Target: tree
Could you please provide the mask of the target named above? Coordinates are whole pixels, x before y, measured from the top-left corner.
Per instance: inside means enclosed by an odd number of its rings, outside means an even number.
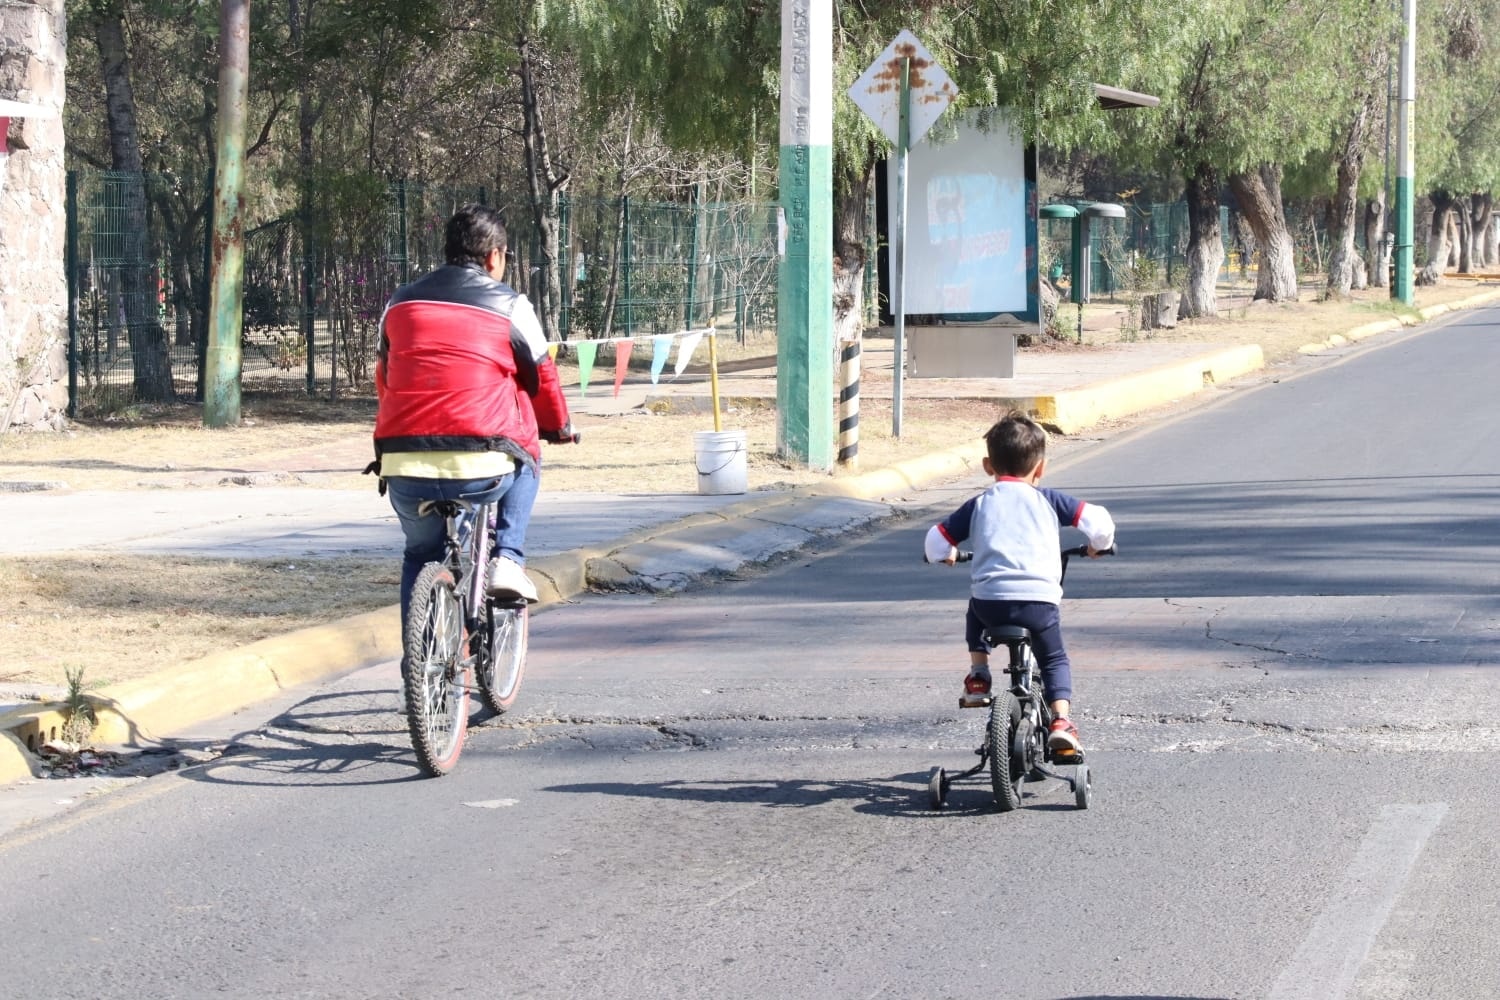
[[[85,26],[90,29],[98,52],[105,94],[111,170],[120,172],[121,230],[124,247],[121,275],[124,313],[132,359],[134,398],[147,402],[170,402],[175,396],[167,333],[156,318],[156,296],[150,282],[151,263],[146,247],[147,224],[146,193],[129,53],[124,30],[124,0],[97,0],[87,6]]]
[[[1356,19],[1346,44],[1357,57],[1350,66],[1351,100],[1343,120],[1334,125],[1331,154],[1335,169],[1334,191],[1328,215],[1328,238],[1331,249],[1325,294],[1331,297],[1347,297],[1355,284],[1357,257],[1355,247],[1356,220],[1363,167],[1377,123],[1384,118],[1392,49],[1398,25],[1393,7],[1384,0],[1369,0],[1364,18]],[[1370,257],[1365,266],[1380,275],[1376,283],[1383,286],[1385,265],[1380,253],[1384,218],[1384,194],[1381,190],[1380,210],[1367,216],[1366,244]]]
[[[1496,56],[1493,39],[1500,28],[1500,3],[1495,0],[1456,0],[1450,4],[1436,5],[1421,25],[1419,80],[1428,81],[1421,94],[1417,156],[1418,183],[1428,191],[1433,211],[1427,235],[1427,261],[1416,279],[1419,284],[1436,284],[1449,264],[1455,229],[1460,243],[1460,270],[1472,266],[1473,244],[1489,237],[1473,233],[1474,216],[1485,216],[1484,197],[1500,183],[1500,60]],[[1474,194],[1478,193],[1478,211],[1474,213]]]
[[[1280,185],[1287,164],[1296,164],[1322,143],[1353,100],[1342,69],[1355,57],[1343,40],[1366,12],[1367,0],[1214,0],[1197,6],[1186,31],[1182,57],[1156,65],[1152,78],[1163,90],[1163,109],[1156,129],[1136,129],[1130,144],[1142,161],[1167,162],[1184,177],[1190,222],[1188,277],[1179,312],[1184,318],[1217,314],[1215,280],[1223,259],[1219,208],[1220,184],[1226,178],[1239,208],[1255,234],[1260,263],[1255,298],[1277,301],[1297,295],[1293,243],[1285,221]]]

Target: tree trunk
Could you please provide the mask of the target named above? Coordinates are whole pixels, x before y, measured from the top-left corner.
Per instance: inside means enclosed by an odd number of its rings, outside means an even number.
[[[1500,217],[1491,210],[1483,230],[1482,243],[1484,250],[1485,267],[1489,268],[1500,264]],[[1486,202],[1492,202],[1491,194],[1485,194]]]
[[[132,357],[134,394],[139,401],[168,402],[175,398],[167,333],[157,318],[155,291],[149,279],[151,268],[147,247],[146,195],[134,98],[120,5],[114,3],[98,12],[94,26],[105,89],[112,169],[125,174],[121,188],[124,263],[121,268],[126,326]]]
[[[1293,239],[1287,228],[1281,197],[1280,184],[1282,169],[1279,164],[1264,164],[1257,169],[1231,176],[1229,184],[1255,236],[1258,247],[1258,272],[1255,299],[1273,302],[1296,301],[1297,287]]]
[[[530,39],[524,33],[518,38],[519,66],[523,118],[522,139],[526,172],[533,218],[538,236],[540,279],[539,302],[534,303],[548,340],[560,340],[559,325],[561,299],[558,269],[559,251],[559,200],[569,180],[568,172],[558,172],[552,163],[535,83],[535,69]],[[524,282],[517,288],[526,289],[525,275],[512,276],[512,282]]]
[[[1461,198],[1453,215],[1457,228],[1459,249],[1458,260],[1458,272],[1462,274],[1473,274],[1475,254],[1472,208],[1473,202],[1468,198]]]
[[[1208,317],[1217,315],[1216,280],[1224,259],[1218,196],[1219,178],[1216,168],[1200,163],[1186,180],[1186,196],[1189,218],[1189,242],[1187,250],[1188,276],[1181,304],[1180,318]]]
[[[1428,236],[1428,263],[1417,276],[1417,285],[1434,285],[1439,282],[1450,255],[1449,228],[1450,217],[1455,200],[1450,191],[1433,191],[1429,196],[1433,209]]]
[[[867,209],[874,177],[873,158],[861,174],[836,193],[834,205],[833,287],[833,331],[836,344],[857,341],[863,332],[864,312],[863,294],[866,263]]]
[[[625,244],[629,186],[635,172],[631,160],[636,112],[635,100],[631,98],[625,111],[624,136],[616,178],[616,216],[610,256],[610,268],[602,316],[602,329],[597,335],[607,339],[613,330],[614,314],[619,295],[623,254],[629,251]]]
[[[1355,285],[1355,231],[1359,182],[1362,171],[1370,112],[1369,101],[1361,103],[1351,122],[1338,160],[1336,189],[1328,211],[1328,236],[1331,249],[1326,288],[1327,297],[1347,298]]]
[[[1388,272],[1390,261],[1389,251],[1385,237],[1385,194],[1382,188],[1375,197],[1366,203],[1365,216],[1365,253],[1370,287],[1381,288],[1388,286]]]

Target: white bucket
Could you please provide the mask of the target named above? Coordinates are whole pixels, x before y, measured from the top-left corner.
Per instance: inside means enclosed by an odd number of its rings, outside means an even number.
[[[747,448],[746,433],[742,430],[732,431],[699,431],[694,433],[695,458],[698,477],[698,492],[705,495],[742,494],[747,491]]]

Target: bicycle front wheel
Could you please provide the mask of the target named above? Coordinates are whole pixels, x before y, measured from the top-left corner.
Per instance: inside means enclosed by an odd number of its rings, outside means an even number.
[[[462,610],[452,572],[445,564],[435,562],[425,565],[414,584],[404,645],[406,667],[404,684],[408,727],[420,767],[430,776],[443,776],[456,765],[465,739],[468,715],[468,679],[464,656],[464,630]]]
[[[502,714],[513,706],[518,696],[524,669],[529,625],[529,606],[524,603],[516,605],[490,603],[487,611],[488,647],[477,671],[478,686],[483,704],[495,714]]]

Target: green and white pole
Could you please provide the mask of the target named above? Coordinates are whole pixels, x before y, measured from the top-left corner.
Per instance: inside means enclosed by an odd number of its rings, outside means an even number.
[[[220,0],[220,63],[211,263],[210,326],[205,356],[203,422],[209,428],[231,427],[240,423],[243,313],[245,145],[249,72],[250,0]]]
[[[803,462],[812,469],[829,470],[833,465],[834,436],[833,413],[832,189],[832,0],[782,0],[782,23],[779,186],[784,242],[778,277],[778,362],[777,369],[778,451],[783,458]]]
[[[1391,297],[1409,305],[1414,303],[1414,168],[1413,143],[1415,90],[1416,0],[1403,0],[1404,31],[1400,48],[1400,68],[1398,102],[1398,149],[1395,203],[1394,280]]]

